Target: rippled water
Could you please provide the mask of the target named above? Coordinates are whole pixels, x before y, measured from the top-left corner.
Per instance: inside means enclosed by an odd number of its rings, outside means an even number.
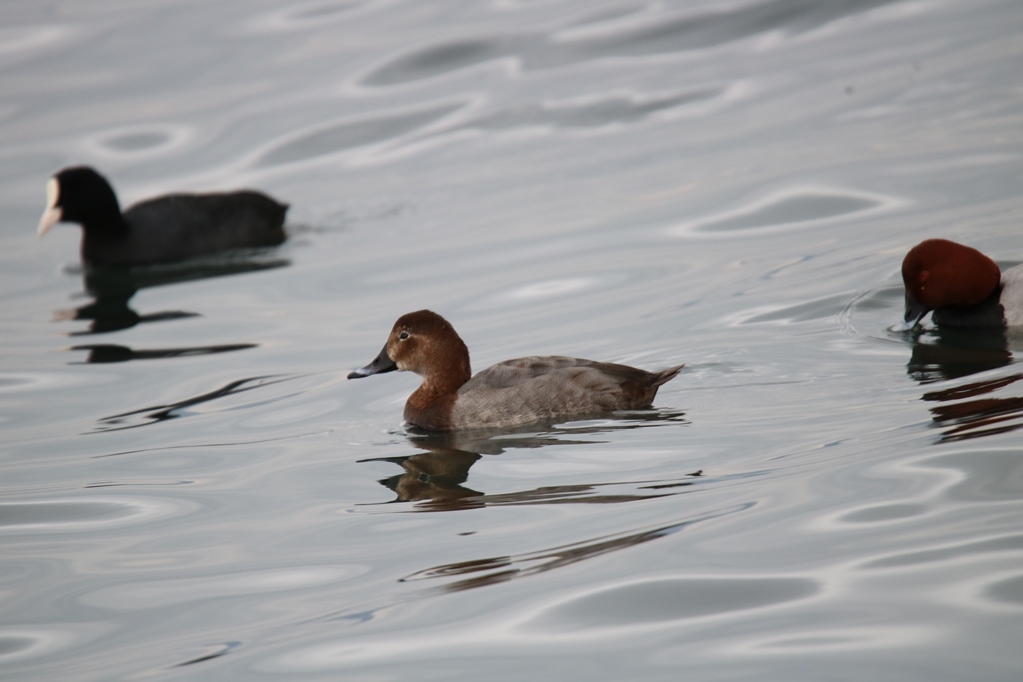
[[[967,241],[1007,265],[1020,262],[1023,15],[1016,2],[753,0],[736,2],[313,0],[303,2],[5,3],[0,10],[0,312],[4,341],[0,372],[0,677],[19,680],[206,679],[792,679],[1018,680],[1023,673],[1023,450],[1020,336],[886,332],[902,311],[898,265],[909,246],[932,235]],[[401,408],[417,379],[400,373],[347,383],[345,373],[375,356],[396,316],[427,306],[449,318],[469,345],[476,370],[515,355],[561,353],[657,368],[687,363],[648,411],[504,432],[437,436],[403,430]],[[256,186],[292,204],[285,246],[133,273],[81,273],[74,227],[34,238],[46,178],[62,165],[92,163],[112,178],[124,202],[175,190]]]

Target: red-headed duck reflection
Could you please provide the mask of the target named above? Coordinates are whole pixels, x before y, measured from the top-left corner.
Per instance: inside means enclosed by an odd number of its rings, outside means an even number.
[[[951,328],[937,328],[915,337],[911,359],[907,366],[907,373],[922,384],[952,384],[946,387],[935,386],[923,394],[922,399],[930,403],[940,403],[929,408],[934,425],[942,429],[941,442],[974,438],[1015,430],[1023,426],[1023,398],[1004,394],[1009,388],[1018,389],[1017,383],[1023,376],[1018,372],[1008,374],[996,371],[1013,363],[1010,343],[1019,341],[1000,329],[970,330]],[[984,375],[965,383],[959,380],[975,374]]]

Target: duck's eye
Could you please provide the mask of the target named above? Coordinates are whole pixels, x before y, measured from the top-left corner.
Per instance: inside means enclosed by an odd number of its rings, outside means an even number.
[[[409,333],[406,331],[402,331],[399,335],[399,340],[405,340],[409,338]]]

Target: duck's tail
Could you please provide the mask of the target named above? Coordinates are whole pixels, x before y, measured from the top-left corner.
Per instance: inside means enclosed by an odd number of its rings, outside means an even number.
[[[681,370],[686,365],[682,364],[677,366],[671,367],[661,371],[652,373],[655,377],[650,385],[653,389],[659,387],[677,376]]]

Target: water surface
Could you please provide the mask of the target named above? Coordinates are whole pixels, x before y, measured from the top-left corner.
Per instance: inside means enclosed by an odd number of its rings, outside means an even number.
[[[672,2],[312,0],[300,2],[4,4],[0,34],[0,319],[5,343],[0,361],[0,674],[6,679],[563,679],[1019,680],[1023,606],[1023,405],[1018,334],[887,333],[901,316],[900,257],[921,239],[940,236],[973,244],[1006,266],[1021,262],[1021,14],[1015,2],[845,1]],[[647,411],[490,433],[435,436],[404,428],[400,414],[417,378],[396,373],[348,383],[346,373],[374,357],[397,316],[426,307],[445,315],[469,344],[475,370],[520,354],[566,354],[656,368],[687,364]],[[64,165],[91,163],[112,178],[124,204],[161,192],[256,187],[290,203],[288,242],[281,247],[129,273],[84,273],[77,263],[78,228],[63,226],[35,239],[46,177]]]

